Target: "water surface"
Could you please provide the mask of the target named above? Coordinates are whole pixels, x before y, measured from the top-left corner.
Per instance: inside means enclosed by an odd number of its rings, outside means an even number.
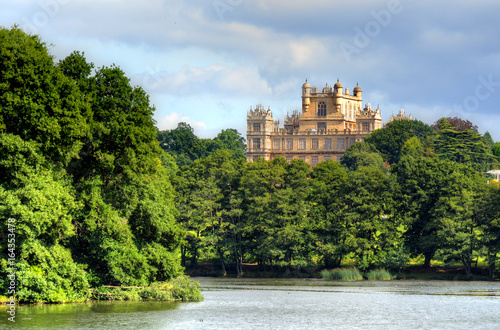
[[[32,306],[22,306],[18,308],[15,325],[7,321],[7,314],[1,309],[3,315],[0,321],[0,328],[59,329],[274,329],[500,329],[500,282],[406,281],[380,281],[335,282],[322,280],[284,279],[236,279],[198,278],[205,297],[204,302],[182,303],[148,302],[104,302],[80,304]]]

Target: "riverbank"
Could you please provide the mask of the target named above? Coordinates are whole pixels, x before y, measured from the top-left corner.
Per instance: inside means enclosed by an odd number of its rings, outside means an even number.
[[[321,268],[315,267],[303,268],[299,270],[276,267],[273,269],[260,269],[257,264],[242,264],[243,275],[239,276],[235,273],[227,272],[225,275],[220,268],[213,264],[209,263],[200,263],[197,267],[193,267],[186,269],[186,274],[193,277],[236,277],[259,278],[321,278]],[[498,276],[492,279],[489,276],[489,271],[487,267],[479,267],[473,268],[471,276],[467,276],[463,267],[455,266],[438,266],[424,267],[420,265],[412,265],[403,268],[400,272],[393,272],[392,274],[396,280],[436,280],[459,281],[478,281],[499,280]]]

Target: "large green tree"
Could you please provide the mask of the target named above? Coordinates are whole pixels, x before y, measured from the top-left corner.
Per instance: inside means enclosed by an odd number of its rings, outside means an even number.
[[[387,124],[384,128],[376,130],[366,137],[365,141],[370,144],[374,145],[376,149],[381,153],[384,159],[392,165],[398,162],[401,156],[401,150],[406,141],[413,137],[417,137],[427,144],[432,143],[428,140],[434,133],[433,129],[428,125],[418,120],[396,120]]]
[[[347,170],[337,162],[329,161],[319,163],[313,170],[311,177],[311,193],[309,198],[311,205],[311,211],[310,216],[312,220],[312,225],[311,229],[314,236],[317,251],[325,267],[331,268],[340,266],[343,259],[350,251],[347,242],[349,228],[346,223],[346,219],[342,216],[342,212],[344,205],[341,200],[342,193],[340,188],[344,185],[347,180]]]
[[[471,164],[478,169],[485,171],[489,170],[491,166],[496,164],[496,160],[491,149],[480,134],[476,131],[471,129],[462,130],[458,131],[451,128],[441,128],[438,132],[435,142],[435,146],[436,152],[441,159],[448,159],[460,163]]]
[[[393,191],[391,178],[381,169],[366,167],[361,167],[354,171],[349,172],[347,180],[341,189],[341,201],[344,206],[341,215],[345,221],[344,240],[347,250],[353,253],[359,268],[365,269],[371,266],[377,259],[380,253],[398,248],[400,235],[396,228],[400,225],[399,218],[393,216]]]
[[[341,160],[341,164],[350,170],[355,170],[361,166],[377,168],[383,168],[383,160],[381,155],[376,149],[373,144],[366,143],[362,142],[357,142],[348,148],[345,153]]]
[[[53,57],[49,55],[46,45],[36,36],[27,35],[16,26],[11,29],[0,28],[0,131],[17,135],[27,141],[36,141],[40,146],[40,150],[50,159],[63,165],[67,165],[71,159],[77,158],[82,146],[82,140],[89,134],[89,118],[91,114],[90,106],[72,79],[64,75],[62,71],[54,66]]]
[[[477,172],[471,168],[460,164],[450,163],[450,172],[445,176],[439,191],[439,196],[432,211],[432,217],[437,220],[437,229],[436,234],[442,246],[440,251],[446,260],[452,260],[461,262],[468,276],[472,274],[472,265],[474,257],[478,259],[482,244],[482,234],[476,213],[479,200],[485,187],[485,179]]]

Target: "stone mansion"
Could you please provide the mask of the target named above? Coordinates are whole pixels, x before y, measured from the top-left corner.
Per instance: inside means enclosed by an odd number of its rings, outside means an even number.
[[[316,87],[312,87],[306,80],[302,87],[302,109],[301,114],[297,111],[285,118],[284,127],[280,127],[279,119],[274,121],[270,108],[266,110],[261,106],[248,110],[247,121],[247,159],[250,163],[257,158],[261,157],[267,160],[271,160],[279,156],[286,158],[289,162],[294,159],[302,159],[313,166],[323,161],[330,160],[339,161],[348,147],[358,141],[363,141],[365,136],[377,129],[382,127],[382,121],[380,109],[372,109],[368,103],[363,108],[361,87],[356,86],[351,95],[349,89],[344,89],[339,80],[333,87],[325,86],[320,93]]]

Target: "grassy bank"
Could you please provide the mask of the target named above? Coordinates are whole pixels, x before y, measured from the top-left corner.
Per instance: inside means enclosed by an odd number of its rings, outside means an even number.
[[[89,301],[161,301],[200,301],[204,299],[201,293],[198,282],[190,280],[188,276],[183,276],[164,282],[157,282],[153,283],[149,286],[142,287],[132,286],[102,286],[90,289],[83,293],[85,299],[77,301],[61,301],[58,303],[86,302]],[[4,296],[0,296],[0,304],[6,304],[10,302],[9,297]],[[16,301],[16,303],[47,303],[43,301]]]

